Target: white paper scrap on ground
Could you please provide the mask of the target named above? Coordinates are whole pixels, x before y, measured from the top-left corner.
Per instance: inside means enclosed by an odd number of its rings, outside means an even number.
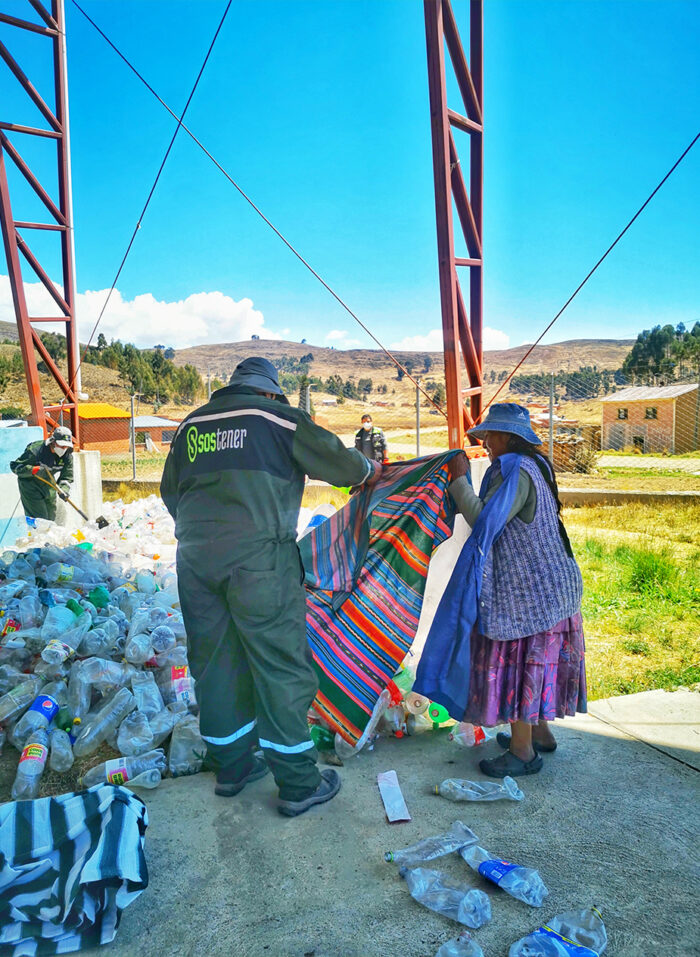
[[[410,821],[411,817],[408,811],[398,780],[395,769],[378,774],[377,782],[389,823],[400,821]]]

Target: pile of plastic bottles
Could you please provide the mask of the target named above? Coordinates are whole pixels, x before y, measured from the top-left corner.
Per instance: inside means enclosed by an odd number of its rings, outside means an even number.
[[[37,798],[45,767],[59,773],[68,773],[78,758],[86,769],[77,784],[87,787],[103,782],[155,788],[167,772],[175,776],[200,771],[206,748],[200,736],[194,687],[188,664],[185,632],[171,555],[164,555],[164,548],[173,547],[172,521],[155,497],[130,504],[108,503],[104,514],[114,523],[101,531],[91,524],[75,534],[50,523],[37,523],[26,539],[0,554],[0,747],[9,743],[20,755],[12,797],[18,799]],[[89,759],[106,743],[118,756],[90,767]]]

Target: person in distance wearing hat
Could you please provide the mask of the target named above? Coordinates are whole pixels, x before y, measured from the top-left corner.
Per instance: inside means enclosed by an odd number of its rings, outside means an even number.
[[[472,528],[482,508],[503,482],[498,459],[507,452],[522,455],[516,494],[502,534],[496,540],[486,560],[478,608],[480,632],[472,631],[470,651],[471,667],[469,701],[464,720],[484,727],[510,722],[511,734],[499,733],[497,739],[505,753],[494,759],[480,761],[481,772],[494,777],[534,774],[543,766],[541,754],[555,751],[557,745],[548,724],[552,719],[586,711],[585,649],[581,614],[582,580],[560,517],[561,508],[553,465],[539,450],[540,440],[531,427],[528,409],[513,403],[492,404],[484,421],[468,432],[482,439],[492,463],[477,497],[466,477],[470,465],[464,454],[450,461],[450,495]]]
[[[23,507],[27,517],[48,519],[55,522],[57,503],[57,493],[63,500],[67,499],[74,476],[73,463],[73,437],[70,429],[59,425],[46,440],[38,440],[29,444],[20,457],[10,463],[10,470],[18,476],[18,486]],[[58,493],[46,483],[55,483],[58,487]]]
[[[317,770],[315,749],[307,724],[307,711],[318,689],[307,640],[304,572],[295,536],[306,474],[336,486],[358,486],[377,479],[382,469],[357,451],[345,448],[335,435],[316,425],[304,411],[290,406],[279,385],[276,368],[263,357],[251,357],[238,364],[228,386],[215,392],[207,404],[189,415],[179,426],[167,459],[161,484],[162,498],[176,522],[178,586],[200,714],[201,735],[207,744],[208,765],[217,772],[215,793],[232,797],[270,769],[279,788],[279,812],[293,817],[336,796],[341,780],[334,769]],[[261,747],[265,761],[254,754]]]

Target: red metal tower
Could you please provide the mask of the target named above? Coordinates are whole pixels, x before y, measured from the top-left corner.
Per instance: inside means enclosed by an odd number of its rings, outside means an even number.
[[[42,22],[35,22],[0,13],[0,22],[45,37],[51,48],[53,67],[52,108],[39,93],[5,45],[0,42],[0,56],[8,69],[0,73],[3,84],[10,71],[45,120],[44,126],[21,126],[0,116],[0,221],[30,402],[33,422],[46,430],[56,425],[61,410],[69,417],[74,436],[79,441],[77,378],[79,356],[75,316],[75,298],[70,186],[70,162],[66,83],[66,56],[63,0],[51,0],[51,13],[41,0],[27,0]],[[46,223],[18,221],[13,218],[5,159],[7,155],[48,210],[51,221]],[[22,157],[15,144],[25,136],[35,137],[56,149],[58,194],[54,200]],[[23,235],[28,230],[48,230],[59,234],[62,269],[62,289],[56,287]],[[58,307],[59,316],[30,316],[26,300],[20,255],[29,265]],[[45,348],[33,323],[64,323],[67,351],[67,379],[62,373]],[[35,356],[37,352],[63,393],[64,399],[60,405],[44,406]]]
[[[449,437],[450,448],[463,448],[465,431],[480,417],[482,408],[482,334],[483,308],[482,214],[483,194],[483,0],[470,0],[469,56],[467,60],[450,0],[424,0],[432,137],[439,266]],[[448,54],[463,103],[463,110],[456,112],[448,107],[447,100],[445,47]],[[452,129],[466,132],[470,138],[468,191]],[[468,252],[468,258],[455,256],[453,220],[453,204],[458,216]],[[464,301],[458,271],[462,268],[469,269],[469,313]],[[462,390],[460,351],[466,370],[468,387]],[[464,401],[468,396],[469,408]]]

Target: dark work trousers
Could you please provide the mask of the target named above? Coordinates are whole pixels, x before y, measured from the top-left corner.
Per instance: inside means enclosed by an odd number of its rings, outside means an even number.
[[[309,795],[322,780],[316,765],[317,754],[309,734],[306,714],[318,689],[305,629],[305,592],[301,581],[301,564],[296,542],[240,543],[234,531],[222,541],[219,527],[206,544],[203,540],[209,523],[201,523],[192,537],[181,533],[177,556],[178,588],[188,639],[189,660],[200,710],[200,728],[211,762],[218,768],[239,765],[241,778],[251,768],[252,752],[260,745],[284,800],[299,800]]]
[[[22,504],[27,517],[40,518],[55,521],[57,508],[57,493],[33,477],[27,478],[18,478],[18,485]]]

